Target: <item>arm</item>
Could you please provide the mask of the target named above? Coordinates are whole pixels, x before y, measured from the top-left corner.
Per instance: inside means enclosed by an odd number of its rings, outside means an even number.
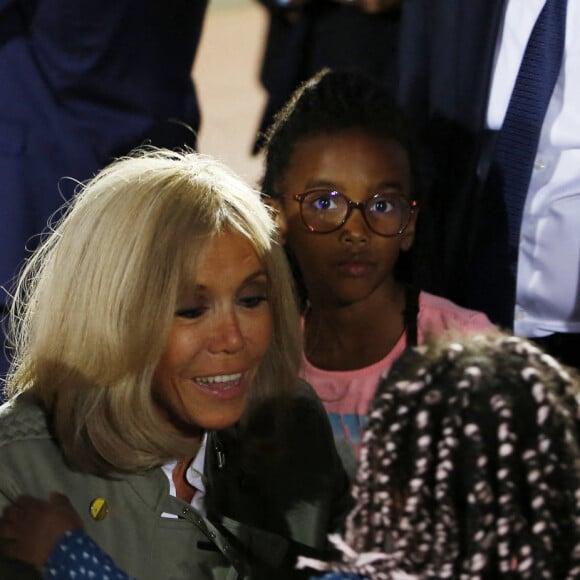
[[[10,558],[24,561],[37,566],[42,566],[46,564],[53,549],[63,535],[70,530],[82,529],[83,525],[79,515],[75,511],[67,498],[60,494],[53,493],[48,501],[42,500],[28,496],[21,496],[16,499],[13,504],[5,508],[0,523],[0,536],[3,555]]]
[[[82,566],[91,578],[103,578],[108,577],[112,580],[130,580],[129,576],[117,568],[111,558],[82,530],[68,531],[61,539],[55,547],[44,570],[44,580],[69,580],[72,576],[72,572],[78,570]]]
[[[82,521],[66,496],[53,492],[48,501],[26,496],[18,497],[12,505],[6,508],[0,521],[0,540],[2,540],[2,555],[14,560],[18,560],[43,568],[44,577],[53,580],[70,580],[72,572],[82,567],[87,571],[95,573],[95,577],[103,577],[108,574],[112,580],[128,580],[128,576],[115,568],[112,559],[100,549],[98,545],[84,533]]]

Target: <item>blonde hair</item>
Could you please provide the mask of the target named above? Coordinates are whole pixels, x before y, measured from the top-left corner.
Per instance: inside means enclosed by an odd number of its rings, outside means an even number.
[[[273,338],[252,386],[251,401],[289,393],[295,384],[301,352],[300,331],[291,280],[283,251],[275,240],[275,223],[258,193],[216,160],[191,152],[146,149],[112,163],[78,191],[64,215],[26,265],[19,279],[11,312],[15,357],[6,389],[10,397],[29,389],[41,398],[49,412],[58,439],[68,460],[76,467],[101,473],[146,469],[173,458],[191,455],[191,442],[171,433],[160,420],[151,396],[152,377],[165,345],[180,288],[192,282],[188,274],[208,239],[226,230],[241,234],[251,242],[268,275],[273,324]]]

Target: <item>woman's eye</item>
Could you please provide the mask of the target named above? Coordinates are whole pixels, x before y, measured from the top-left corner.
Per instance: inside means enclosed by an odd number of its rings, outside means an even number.
[[[239,301],[241,305],[247,308],[255,308],[263,303],[268,301],[267,295],[257,295],[253,296],[244,297],[240,298]]]
[[[182,318],[193,319],[201,317],[207,309],[206,307],[197,307],[193,308],[188,308],[180,309],[176,311],[175,316]]]

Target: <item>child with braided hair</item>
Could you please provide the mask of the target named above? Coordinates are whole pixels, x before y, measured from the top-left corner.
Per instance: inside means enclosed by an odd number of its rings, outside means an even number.
[[[413,261],[421,270],[425,255],[414,247],[416,224],[421,203],[417,163],[409,125],[394,99],[381,84],[358,74],[325,69],[300,87],[279,114],[266,136],[265,172],[262,187],[269,200],[279,211],[279,226],[305,305],[303,313],[304,351],[301,374],[315,389],[326,407],[344,461],[352,446],[357,450],[366,415],[381,375],[408,345],[420,344],[427,334],[438,334],[451,328],[475,332],[492,325],[484,314],[462,308],[443,298],[419,291]]]
[[[356,483],[353,490],[356,503],[347,520],[345,539],[334,540],[342,551],[343,561],[318,568],[335,570],[322,578],[329,580],[362,576],[378,580],[410,577],[425,579],[459,578],[472,580],[541,578],[562,580],[580,579],[580,380],[567,372],[557,361],[526,340],[493,332],[455,340],[450,337],[408,350],[393,366],[388,376],[382,381],[369,414]],[[303,565],[316,566],[306,560]]]

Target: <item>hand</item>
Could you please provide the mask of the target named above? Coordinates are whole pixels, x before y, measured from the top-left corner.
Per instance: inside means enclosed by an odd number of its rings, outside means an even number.
[[[3,555],[9,558],[21,560],[36,566],[42,566],[46,564],[54,547],[66,532],[83,528],[82,520],[71,504],[67,497],[58,493],[52,493],[48,501],[26,496],[19,496],[13,504],[5,509],[0,520],[0,550]]]

